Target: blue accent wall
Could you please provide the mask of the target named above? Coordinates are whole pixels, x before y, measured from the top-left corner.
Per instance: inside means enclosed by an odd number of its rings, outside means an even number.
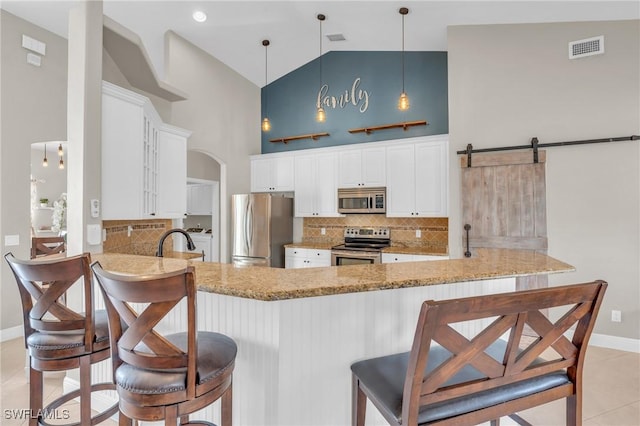
[[[405,52],[405,90],[410,100],[410,109],[404,112],[397,109],[397,101],[402,89],[402,52],[336,51],[322,55],[322,81],[329,86],[326,95],[331,106],[324,105],[326,120],[323,124],[315,121],[318,93],[320,89],[319,57],[312,61],[271,83],[262,89],[262,118],[267,114],[273,128],[268,132],[262,132],[262,153],[268,153],[370,142],[419,136],[448,133],[447,52]],[[426,120],[428,125],[408,128],[405,132],[402,128],[377,131],[370,134],[362,133],[350,134],[349,129],[382,125],[415,120]],[[314,141],[309,139],[292,141],[287,144],[269,142],[270,139],[320,132],[327,132],[331,135]],[[353,92],[354,81],[359,78],[359,84]],[[336,101],[334,109],[332,96]]]

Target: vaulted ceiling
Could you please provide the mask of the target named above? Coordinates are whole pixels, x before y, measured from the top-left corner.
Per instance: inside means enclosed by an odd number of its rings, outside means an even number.
[[[316,15],[322,12],[327,18],[322,25],[322,52],[334,51],[401,50],[401,16],[397,10],[404,5],[411,10],[405,19],[405,49],[421,51],[447,51],[447,27],[453,25],[497,24],[640,19],[640,4],[637,0],[625,1],[340,1],[216,1],[127,1],[105,0],[103,6],[104,14],[140,36],[159,77],[164,76],[164,32],[172,30],[218,59],[258,86],[265,85],[264,48],[261,40],[270,39],[267,81],[273,81],[317,57],[320,52],[320,27]],[[45,1],[4,1],[0,5],[4,9],[33,23],[60,35],[66,38],[69,9],[78,2],[53,0]],[[209,16],[205,23],[197,23],[191,18],[195,10],[202,10]],[[343,34],[345,41],[329,41],[326,35]],[[584,34],[586,38],[598,34]]]

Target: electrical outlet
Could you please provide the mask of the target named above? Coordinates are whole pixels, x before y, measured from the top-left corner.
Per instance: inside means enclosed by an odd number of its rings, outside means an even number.
[[[321,228],[321,235],[326,235],[326,228],[322,227],[324,228]]]
[[[7,246],[16,246],[20,245],[20,239],[18,234],[14,235],[5,235],[4,240],[4,245]]]
[[[415,233],[416,238],[421,238],[421,230],[419,229],[417,229]]]
[[[614,322],[622,322],[621,313],[621,311],[619,310],[612,310],[611,313],[611,321]]]

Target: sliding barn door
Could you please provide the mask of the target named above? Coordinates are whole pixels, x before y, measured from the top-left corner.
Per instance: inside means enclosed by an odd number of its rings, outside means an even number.
[[[538,162],[534,164],[532,152],[489,153],[473,154],[469,168],[467,155],[461,157],[462,184],[461,191],[463,212],[462,216],[463,224],[469,224],[469,246],[472,250],[479,247],[521,249],[535,251],[546,254],[547,249],[546,202],[545,177],[545,152],[541,150],[538,154]],[[518,277],[516,284],[518,290],[547,287],[548,283],[547,275]],[[466,248],[466,231],[463,242]]]

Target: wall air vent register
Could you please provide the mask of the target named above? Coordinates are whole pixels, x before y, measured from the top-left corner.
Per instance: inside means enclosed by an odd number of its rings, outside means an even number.
[[[604,52],[604,36],[598,36],[590,38],[574,41],[569,43],[569,59],[576,59],[594,55],[603,54]]]

